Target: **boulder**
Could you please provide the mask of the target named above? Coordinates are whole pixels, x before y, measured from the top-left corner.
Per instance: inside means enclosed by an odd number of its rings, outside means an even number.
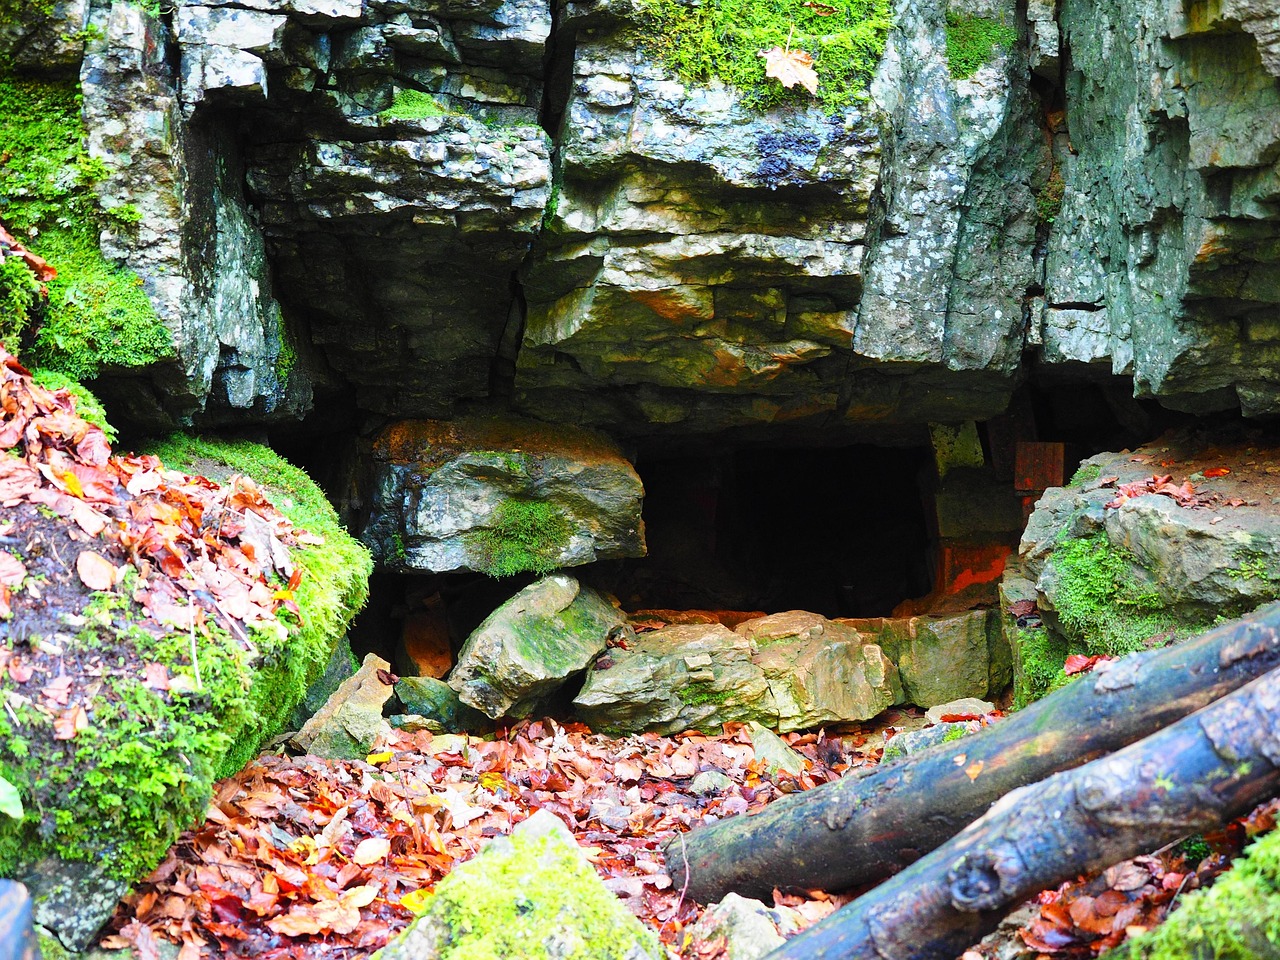
[[[792,611],[742,623],[735,631],[751,640],[757,649],[752,661],[762,669],[772,695],[777,721],[769,724],[782,732],[819,726],[825,723],[866,720],[894,704],[903,702],[903,692],[897,670],[879,646],[848,625],[801,611]]]
[[[603,559],[644,556],[643,487],[633,467],[607,438],[572,427],[552,427],[509,417],[455,422],[411,421],[396,423],[382,431],[362,454],[369,466],[360,484],[368,489],[369,508],[360,533],[379,559],[396,570],[433,572],[471,569],[502,577],[527,570],[541,573]]]
[[[722,944],[719,948],[729,960],[760,960],[785,943],[787,937],[793,935],[803,927],[800,917],[788,907],[768,907],[759,900],[746,898],[731,892],[719,902],[709,906],[689,932],[692,939],[691,953],[699,956],[702,946],[714,957],[713,945]]]
[[[603,884],[562,821],[550,812],[541,809],[515,828],[509,837],[494,838],[474,859],[458,865],[436,886],[420,917],[378,953],[380,960],[449,960],[466,957],[554,957],[560,960],[658,960],[665,955],[657,941]]]
[[[666,734],[692,729],[714,730],[726,721],[758,719],[769,725],[777,719],[772,692],[761,668],[752,661],[755,644],[718,623],[699,625],[675,625],[639,635],[624,648],[612,648],[605,657],[597,659],[574,703],[580,717],[594,729],[632,732],[648,730]]]
[[[772,774],[784,772],[796,778],[808,768],[805,759],[776,734],[756,721],[750,721],[747,727],[757,761],[763,764],[765,770]]]
[[[1207,429],[1176,432],[1133,451],[1100,454],[1085,460],[1067,486],[1048,489],[1037,503],[1020,544],[1017,563],[1007,569],[1004,580],[1005,631],[1016,645],[1016,701],[1022,704],[1066,681],[1060,667],[1069,653],[1116,655],[1187,638],[1211,626],[1218,617],[1236,617],[1280,596],[1280,472],[1273,468],[1280,451],[1265,434]]]
[[[290,740],[291,745],[301,750],[331,759],[363,759],[370,751],[378,737],[390,731],[390,726],[383,717],[383,708],[393,691],[389,663],[374,654],[367,654],[358,671],[341,684],[325,704]]]
[[[876,645],[868,643],[856,630],[813,614],[795,611],[741,623],[733,633],[719,623],[669,626],[641,635],[625,649],[613,649],[596,662],[574,704],[585,721],[598,728],[626,731],[651,730],[668,734],[694,728],[713,728],[731,720],[756,721],[770,728],[787,731],[829,723],[868,719],[903,698],[896,670]]]
[[[427,730],[448,733],[473,732],[489,727],[489,719],[478,711],[462,703],[456,691],[444,681],[429,677],[401,677],[395,685],[394,691],[407,716],[391,717],[392,724],[406,729],[416,717]]]
[[[857,619],[842,621],[875,640],[898,669],[905,692],[906,701],[926,708],[964,697],[982,697],[999,692],[1009,681],[1008,657],[999,619],[992,611],[976,610],[959,614],[931,617]]]
[[[570,677],[586,668],[595,656],[605,650],[609,637],[626,632],[624,615],[599,594],[566,575],[559,574],[544,578],[521,590],[486,619],[465,642],[447,682],[463,702],[491,718],[527,716],[541,700],[561,686]]]

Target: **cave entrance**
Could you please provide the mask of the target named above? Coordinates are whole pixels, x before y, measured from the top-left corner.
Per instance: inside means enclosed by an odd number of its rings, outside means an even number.
[[[720,609],[777,611],[799,608],[831,617],[889,616],[902,602],[931,592],[937,557],[937,529],[933,517],[934,467],[929,448],[892,448],[856,445],[830,449],[750,449],[716,457],[647,460],[636,464],[646,489],[645,512],[649,557],[626,563],[617,591],[627,609]]]

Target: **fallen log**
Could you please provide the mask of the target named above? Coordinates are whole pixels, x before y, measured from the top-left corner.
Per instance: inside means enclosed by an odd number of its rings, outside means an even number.
[[[1280,673],[1266,675],[1166,729],[1109,756],[1014,791],[948,843],[767,956],[771,960],[951,960],[992,930],[1006,912],[1032,895],[1085,872],[1104,868],[1192,833],[1216,828],[1280,792]]]
[[[940,745],[859,778],[851,777],[779,800],[753,816],[731,818],[674,838],[665,848],[666,868],[676,887],[700,902],[714,902],[730,891],[766,899],[773,888],[837,890],[880,881],[948,840],[1011,790],[1113,752],[1201,708],[1280,665],[1280,604],[1272,604],[1246,617],[1171,648],[1133,655],[1107,664],[996,725],[964,739]]]

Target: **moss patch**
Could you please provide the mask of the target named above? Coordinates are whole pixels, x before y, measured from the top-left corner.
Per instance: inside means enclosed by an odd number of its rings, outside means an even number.
[[[525,501],[510,499],[502,502],[495,511],[487,527],[468,535],[466,539],[472,568],[496,577],[510,576],[522,572],[532,572],[540,576],[551,572],[559,566],[558,557],[572,535],[572,527],[563,512],[553,504],[543,501]]]
[[[712,681],[698,681],[690,684],[679,693],[680,699],[689,706],[718,705],[725,703],[734,695],[734,691],[730,689],[716,689]]]
[[[1186,623],[1166,606],[1154,588],[1141,582],[1135,573],[1141,568],[1133,556],[1111,545],[1103,534],[1081,539],[1065,539],[1059,543],[1050,560],[1059,577],[1052,601],[1069,640],[1081,643],[1089,654],[1120,655],[1143,648],[1147,639],[1180,626],[1183,633],[1194,632],[1204,625]]]
[[[994,58],[998,51],[1011,47],[1017,41],[1017,31],[1011,26],[998,19],[974,16],[948,11],[946,18],[946,47],[948,67],[953,79],[960,80],[969,78]]]
[[[831,111],[866,99],[868,86],[883,52],[891,22],[891,8],[888,0],[834,0],[829,4],[806,4],[799,0],[710,0],[696,5],[675,0],[642,0],[642,28],[637,39],[688,84],[704,84],[716,78],[745,92],[748,105],[761,110],[784,103],[812,103],[814,98],[798,87],[788,91],[778,81],[765,77],[762,51],[776,46],[805,51],[813,56],[819,81],[817,101]]]
[[[1067,483],[1067,487],[1079,487],[1086,483],[1091,482],[1099,478],[1101,474],[1101,466],[1095,463],[1089,463],[1079,467]]]
[[[449,115],[453,112],[443,106],[430,94],[414,89],[403,89],[396,92],[391,106],[378,115],[382,120],[412,120]]]
[[[1064,663],[1071,650],[1067,641],[1043,628],[1030,629],[1017,629],[1014,634],[1014,644],[1016,648],[1016,668],[1014,672],[1014,709],[1021,709],[1038,699],[1070,682],[1071,678],[1065,674]]]
[[[137,275],[104,259],[97,243],[99,230],[113,221],[92,188],[107,172],[101,162],[91,159],[84,150],[79,95],[76,87],[0,76],[0,141],[5,145],[0,165],[0,217],[15,234],[59,272],[47,286],[48,300],[39,313],[37,327],[25,322],[20,334],[31,341],[23,356],[37,366],[79,380],[94,378],[101,369],[144,366],[175,355],[172,336],[158,319]],[[5,344],[13,352],[25,346],[17,342]]]
[[[1208,889],[1195,891],[1182,898],[1181,904],[1164,923],[1148,933],[1132,939],[1107,955],[1118,960],[1211,960],[1255,960],[1280,954],[1280,831],[1273,830],[1251,846],[1233,868]]]
[[[293,561],[305,571],[295,596],[302,613],[302,625],[271,655],[263,649],[264,667],[248,696],[251,717],[217,771],[221,777],[237,771],[255,755],[261,742],[278,731],[311,682],[323,673],[335,642],[367,599],[372,560],[367,549],[345,531],[325,496],[307,474],[264,446],[244,441],[231,442],[176,434],[149,449],[171,467],[223,481],[235,474],[245,474],[257,481],[274,505],[296,526],[324,538],[323,545],[296,548]]]

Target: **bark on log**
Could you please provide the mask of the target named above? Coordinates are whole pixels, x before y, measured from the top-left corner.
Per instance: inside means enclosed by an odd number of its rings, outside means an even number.
[[[1113,752],[1189,714],[1280,665],[1280,604],[1273,604],[1247,617],[1172,648],[1130,656],[1107,665],[985,731],[877,769],[862,778],[851,777],[781,799],[754,816],[732,818],[673,839],[665,848],[667,869],[676,887],[698,902],[715,902],[731,891],[767,899],[772,888],[837,890],[880,881],[951,838],[1011,790]],[[981,776],[967,775],[977,764]]]
[[[1280,670],[1259,679],[1172,726],[1117,753],[1013,792],[950,842],[767,956],[774,960],[951,960],[992,930],[1007,911],[1040,890],[1153,849],[1189,833],[1217,827],[1280,792]]]

